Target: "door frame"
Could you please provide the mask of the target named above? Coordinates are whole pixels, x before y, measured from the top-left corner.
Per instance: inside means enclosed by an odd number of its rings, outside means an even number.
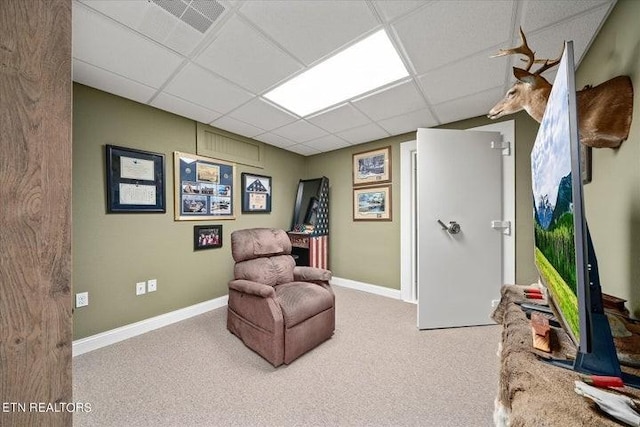
[[[416,139],[400,144],[401,204],[400,214],[401,226],[400,258],[401,276],[401,298],[407,302],[417,303],[417,264],[416,260],[417,246],[416,213],[417,202],[416,193],[416,166],[415,159],[417,147]],[[510,233],[502,235],[503,239],[502,268],[503,284],[515,284],[516,213],[515,198],[515,120],[510,120],[464,130],[487,131],[496,131],[501,133],[504,141],[510,141],[509,155],[503,156],[503,176],[502,180],[503,200],[503,217],[495,219],[510,221]]]

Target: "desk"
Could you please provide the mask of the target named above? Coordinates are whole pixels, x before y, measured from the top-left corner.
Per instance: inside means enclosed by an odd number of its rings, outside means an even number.
[[[557,426],[561,427],[606,426],[621,426],[600,411],[594,403],[574,393],[574,381],[579,379],[579,374],[573,371],[552,366],[537,359],[533,352],[530,322],[515,301],[524,301],[524,286],[508,285],[501,289],[501,301],[492,315],[492,319],[503,326],[501,343],[499,352],[500,362],[499,383],[494,420],[498,426],[507,425],[507,419],[511,426]],[[565,332],[557,328],[552,328],[551,339],[554,357],[562,358],[566,353],[575,354],[575,347]],[[640,390],[628,387],[622,390],[632,398],[640,399]]]

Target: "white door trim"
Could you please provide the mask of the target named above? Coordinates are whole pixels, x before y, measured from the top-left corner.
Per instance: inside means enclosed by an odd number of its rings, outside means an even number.
[[[401,269],[401,296],[404,301],[417,303],[415,268],[416,270],[415,249],[415,202],[414,198],[415,178],[413,167],[412,158],[416,150],[416,140],[402,143],[400,147],[401,174],[401,237],[400,263]],[[503,236],[503,281],[506,285],[515,283],[515,259],[516,235],[515,212],[515,121],[511,120],[474,128],[467,130],[496,131],[501,133],[504,141],[510,142],[510,155],[503,157],[503,220],[511,221],[511,233]]]
[[[401,207],[400,211],[401,221],[400,261],[401,265],[401,297],[404,301],[409,302],[417,303],[416,252],[415,202],[415,178],[414,163],[413,159],[415,155],[417,143],[414,139],[413,141],[402,143],[400,147],[401,155],[401,165],[400,169],[401,173]]]

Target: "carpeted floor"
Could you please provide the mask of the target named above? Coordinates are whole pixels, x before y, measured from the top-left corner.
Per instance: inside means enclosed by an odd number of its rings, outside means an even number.
[[[290,364],[275,369],[226,330],[226,308],[218,309],[173,325],[73,358],[74,402],[91,402],[92,412],[74,414],[74,426],[398,426],[492,426],[493,402],[497,391],[499,360],[496,355],[501,329],[498,325],[422,331],[416,329],[416,305],[336,286],[336,331],[333,338]]]

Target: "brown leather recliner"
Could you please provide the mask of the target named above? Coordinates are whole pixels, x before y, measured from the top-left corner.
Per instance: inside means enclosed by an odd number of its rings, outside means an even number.
[[[229,292],[227,326],[230,331],[241,339],[245,345],[258,353],[276,367],[283,363],[287,364],[331,337],[335,328],[335,296],[329,282],[331,275],[330,270],[296,266],[291,253],[291,243],[285,231],[277,229],[255,228],[235,231],[231,235],[232,255],[235,261],[234,275],[235,279],[229,282]]]

